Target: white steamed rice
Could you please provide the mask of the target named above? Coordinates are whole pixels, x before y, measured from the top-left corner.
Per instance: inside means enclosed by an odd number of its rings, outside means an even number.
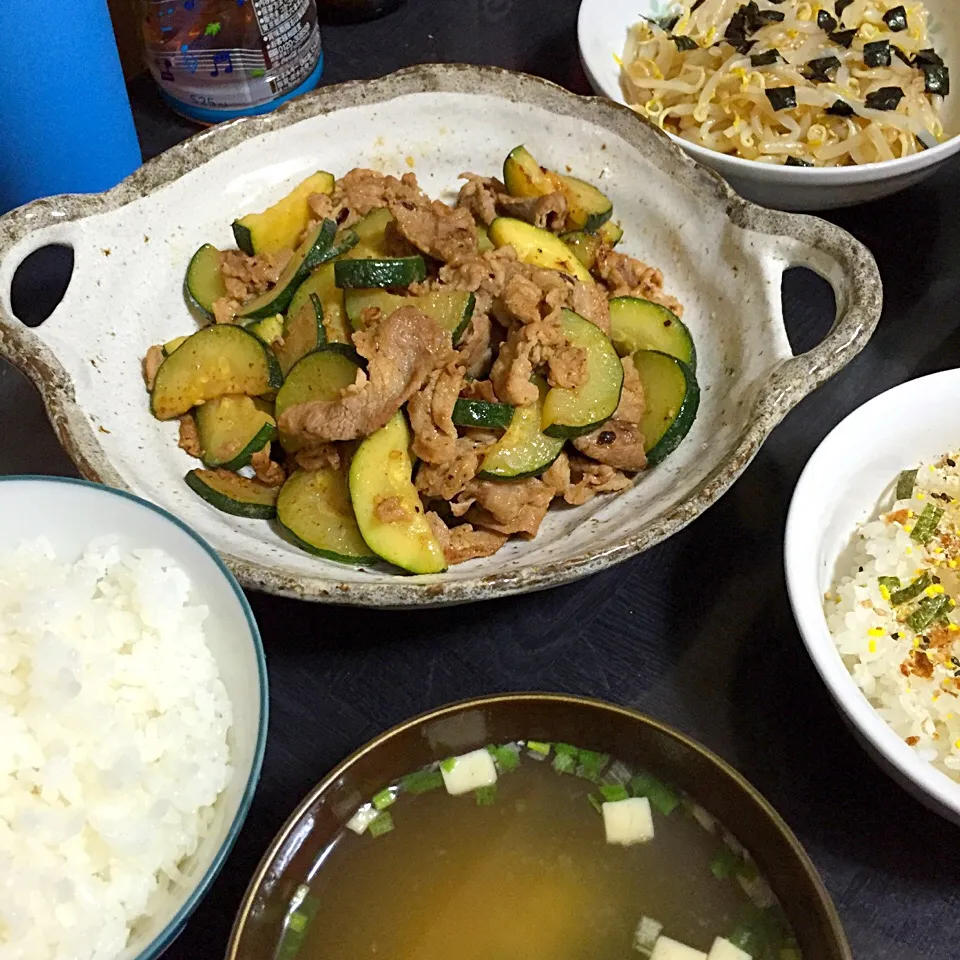
[[[49,543],[40,539],[0,553],[0,960],[113,960],[123,950],[134,922],[154,911],[157,898],[178,874],[178,864],[195,850],[214,817],[213,804],[232,776],[227,739],[232,709],[202,629],[208,610],[192,600],[189,576],[161,551],[146,549],[123,553],[112,539],[92,542],[78,563],[60,563]]]
[[[877,518],[860,526],[838,572],[843,573],[825,598],[825,611],[829,628],[851,675],[883,719],[923,758],[951,777],[960,782],[960,616],[955,605],[947,603],[948,622],[934,623],[915,631],[906,621],[920,603],[946,597],[960,599],[960,466],[960,453],[920,466],[913,495],[884,509]],[[880,584],[879,577],[898,577],[903,587],[925,574],[934,579],[915,600],[892,605],[890,586]],[[910,535],[928,504],[944,511],[933,537],[922,545]]]

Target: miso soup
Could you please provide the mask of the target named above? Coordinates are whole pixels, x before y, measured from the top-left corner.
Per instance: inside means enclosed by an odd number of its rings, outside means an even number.
[[[641,956],[657,960],[800,960],[801,955],[781,909],[747,853],[703,808],[647,773],[629,769],[601,754],[564,745],[524,742],[487,748],[415,773],[384,789],[359,809],[347,828],[320,856],[311,883],[300,888],[290,905],[275,960],[622,960]]]

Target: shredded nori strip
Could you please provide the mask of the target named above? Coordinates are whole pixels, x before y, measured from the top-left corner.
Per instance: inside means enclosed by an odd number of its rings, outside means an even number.
[[[913,540],[920,543],[925,543],[933,537],[938,525],[944,514],[944,509],[928,503],[914,525],[910,535]]]
[[[929,65],[924,65],[922,68],[925,78],[925,92],[942,96],[947,96],[950,91],[949,68],[945,66]]]
[[[854,0],[836,0],[834,7],[837,18],[842,18],[844,10],[854,2]]]
[[[855,115],[855,110],[850,104],[841,99],[837,99],[833,104],[825,110],[825,114],[842,117],[849,117]]]
[[[755,67],[771,65],[782,59],[778,50],[774,48],[759,54],[751,55],[751,65]]]
[[[785,166],[802,167],[813,167],[814,165],[812,162],[799,158],[788,156],[785,161]]]
[[[890,603],[894,606],[899,606],[912,600],[917,598],[925,589],[933,583],[933,579],[927,572],[920,576],[901,589],[891,594]]]
[[[882,576],[878,578],[879,587],[886,587],[888,591],[893,592],[900,589],[901,583],[899,577],[893,576]]]
[[[838,21],[826,11],[821,9],[817,15],[817,23],[819,27],[829,34],[835,31],[838,26]]]
[[[864,62],[867,67],[873,67],[890,66],[892,61],[891,56],[891,47],[889,41],[886,39],[865,44],[863,48],[863,56]]]
[[[944,594],[937,597],[923,597],[920,601],[917,608],[906,619],[907,625],[917,633],[923,630],[935,621],[945,616],[950,608],[950,597]]]
[[[916,478],[918,473],[918,469],[908,469],[901,472],[898,476],[895,494],[896,500],[911,499],[916,483]]]
[[[702,6],[705,0],[696,0],[693,4],[690,9],[691,14],[695,12],[700,6]]]
[[[802,69],[802,75],[812,82],[832,82],[841,65],[840,60],[834,56],[828,56],[809,61]]]
[[[913,59],[913,65],[920,67],[929,65],[938,66],[944,66],[944,61],[936,52],[933,48],[928,48],[918,52]]]
[[[885,111],[891,111],[896,110],[900,102],[904,96],[904,92],[900,87],[894,86],[888,86],[872,92],[867,95],[865,99],[865,105],[867,108]]]
[[[901,32],[908,28],[907,16],[905,7],[902,5],[887,11],[883,16],[883,20],[887,25],[891,32]]]
[[[677,15],[672,17],[663,19],[660,24],[666,33],[670,33],[680,21],[680,16]]]
[[[742,53],[748,52],[752,44],[747,38],[748,31],[747,10],[746,6],[742,6],[735,11],[728,24],[724,34],[724,39],[735,49]]]
[[[793,108],[797,106],[796,92],[795,87],[791,86],[768,88],[765,92],[774,110],[777,111],[784,109]]]
[[[757,13],[753,18],[751,22],[755,30],[763,26],[773,23],[782,22],[785,18],[785,14],[778,11],[764,10]]]
[[[679,51],[685,51],[698,49],[698,44],[692,37],[681,35],[671,36]]]
[[[830,32],[829,37],[830,40],[840,46],[849,49],[858,32],[856,28],[846,30]]]

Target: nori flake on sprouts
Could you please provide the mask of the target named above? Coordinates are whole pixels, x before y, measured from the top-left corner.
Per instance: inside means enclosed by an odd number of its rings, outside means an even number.
[[[915,66],[914,60],[900,48],[895,45],[891,45],[892,52],[905,64],[911,67]]]
[[[838,26],[837,20],[826,11],[821,9],[817,15],[817,23],[819,27],[829,34],[835,31]]]
[[[679,15],[672,16],[674,17],[666,18],[660,22],[660,25],[665,32],[671,33],[678,23],[680,19]]]
[[[746,4],[742,5],[736,10],[728,24],[724,34],[724,39],[739,52],[746,55],[756,42],[748,39],[750,35],[770,23],[781,22],[785,19],[785,14],[779,11],[769,10],[760,10],[755,0],[751,0]]]
[[[925,78],[925,92],[932,94],[943,96],[947,96],[950,91],[949,71],[948,67],[939,65],[923,65],[922,68]]]
[[[686,51],[698,49],[698,43],[692,38],[688,36],[679,35],[671,37],[679,51]]]
[[[855,0],[836,0],[834,8],[837,19],[842,18],[843,13],[847,7],[851,5]]]
[[[782,87],[767,88],[765,92],[774,110],[777,111],[790,108],[794,108],[797,106],[796,91],[794,86],[786,86]]]
[[[885,111],[891,111],[896,110],[900,102],[904,96],[904,92],[900,87],[894,86],[888,86],[872,92],[867,95],[865,101],[865,105],[867,108]]]
[[[690,12],[691,14],[695,12],[707,0],[696,0],[691,7]]]
[[[867,67],[882,67],[891,65],[891,49],[889,41],[885,39],[865,44],[863,48],[863,56],[864,62]]]
[[[907,16],[905,7],[902,5],[887,11],[883,16],[883,20],[887,25],[891,32],[901,32],[908,28]]]
[[[814,165],[812,162],[799,158],[788,156],[785,161],[785,166],[802,167],[813,167]]]
[[[774,48],[759,54],[751,55],[751,65],[755,67],[772,65],[782,59],[778,50]]]
[[[802,69],[802,73],[805,78],[815,83],[826,82],[832,82],[841,65],[840,60],[834,56],[829,56],[809,61]]]
[[[840,31],[834,31],[829,34],[829,39],[838,45],[848,49],[851,47],[852,43],[858,32],[856,28]]]
[[[933,48],[928,48],[918,52],[913,59],[913,65],[920,67],[927,66],[944,66],[944,61],[936,52]]]
[[[842,117],[849,117],[855,115],[855,110],[850,104],[841,99],[837,99],[834,104],[827,108],[825,112],[830,115]]]

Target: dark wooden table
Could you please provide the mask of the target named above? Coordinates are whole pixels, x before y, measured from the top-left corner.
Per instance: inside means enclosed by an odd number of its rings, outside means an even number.
[[[635,707],[690,733],[733,763],[764,792],[806,844],[834,897],[857,956],[863,960],[956,960],[960,955],[960,831],[931,814],[878,770],[842,724],[804,650],[789,609],[782,570],[782,534],[789,497],[804,463],[827,432],[851,410],[895,383],[956,365],[960,354],[960,165],[955,164],[927,183],[889,200],[829,215],[874,251],[886,286],[886,309],[874,340],[853,364],[798,407],[772,435],[749,470],[717,506],[669,542],[602,575],[552,592],[451,610],[387,613],[321,607],[258,595],[251,596],[268,652],[271,693],[270,735],[261,785],[243,833],[218,881],[168,955],[171,960],[205,960],[222,956],[233,916],[251,873],[276,830],[306,791],[337,761],[382,729],[414,713],[452,700],[493,691],[539,689],[587,694]],[[589,92],[578,61],[575,31],[577,0],[410,0],[401,10],[376,23],[325,30],[326,82],[379,75],[413,63],[441,60],[492,63],[540,74],[580,92]],[[18,373],[0,363],[0,409],[3,415],[0,473],[75,473],[54,439],[36,392]],[[813,275],[793,272],[784,283],[784,299],[795,349],[809,348],[825,331],[833,304],[827,286]],[[166,111],[145,79],[132,88],[145,155],[154,155],[195,130]],[[57,283],[53,266],[23,286],[23,301],[36,305]]]

